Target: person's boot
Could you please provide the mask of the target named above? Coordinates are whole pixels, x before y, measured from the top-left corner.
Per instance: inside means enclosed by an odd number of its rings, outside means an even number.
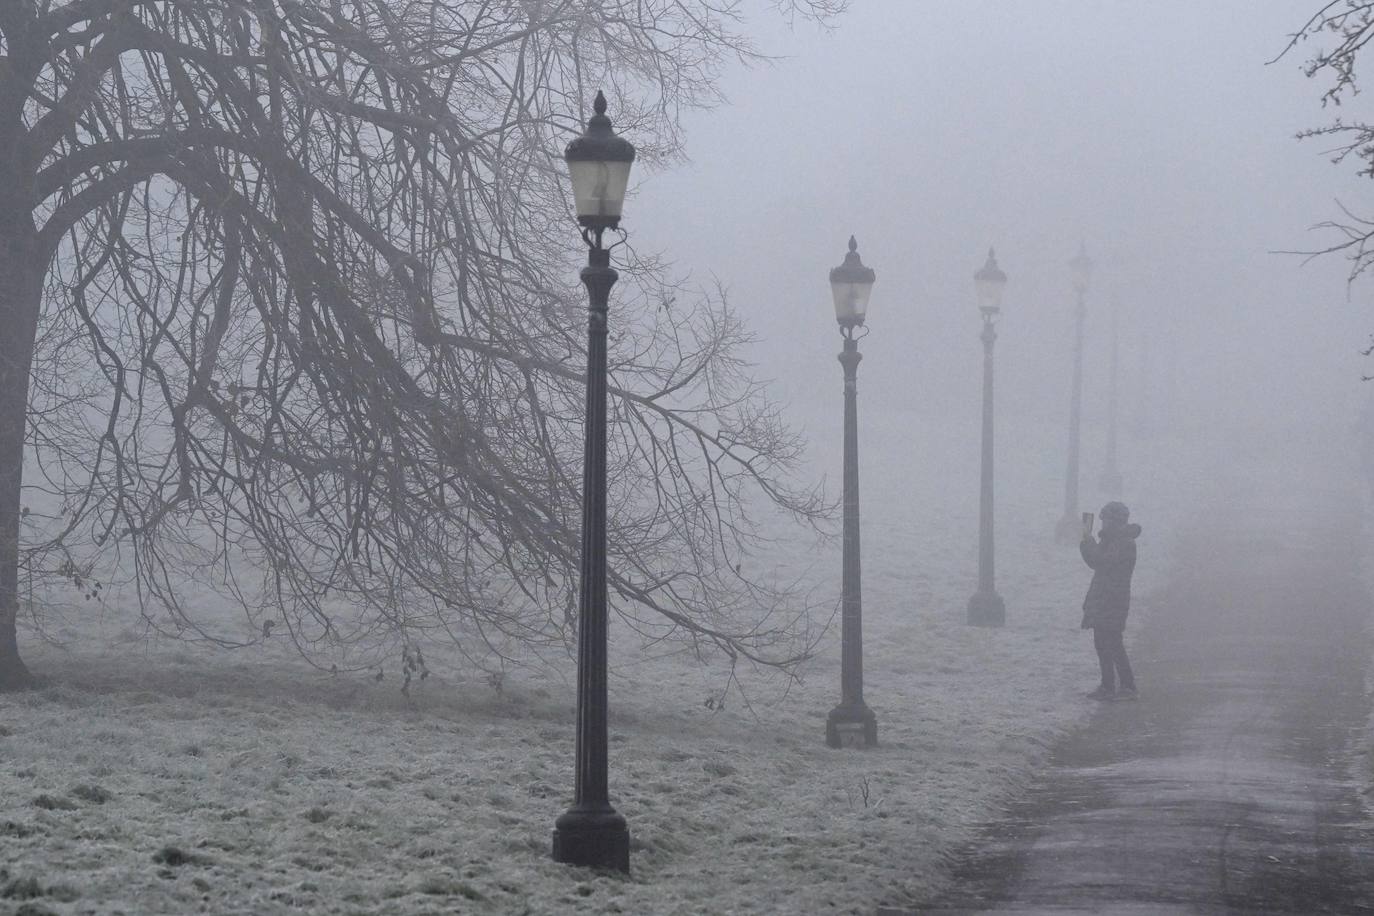
[[[1138,690],[1133,686],[1129,687],[1123,687],[1112,696],[1111,700],[1116,702],[1127,701],[1138,701],[1139,697]]]
[[[1109,701],[1115,698],[1116,692],[1114,689],[1105,685],[1101,685],[1094,690],[1086,695],[1087,698],[1102,701]]]

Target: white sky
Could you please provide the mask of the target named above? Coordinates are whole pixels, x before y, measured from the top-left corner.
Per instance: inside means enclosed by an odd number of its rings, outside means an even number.
[[[1150,409],[1163,414],[1166,369],[1176,367],[1175,395],[1197,427],[1223,420],[1292,419],[1319,405],[1335,404],[1347,415],[1374,363],[1357,357],[1374,323],[1365,286],[1346,292],[1344,261],[1332,257],[1309,264],[1270,251],[1320,246],[1309,225],[1336,216],[1335,198],[1374,214],[1374,203],[1351,166],[1331,166],[1317,141],[1296,142],[1294,134],[1331,116],[1318,105],[1324,83],[1302,76],[1305,48],[1267,67],[1315,4],[1266,0],[1114,2],[1079,0],[857,0],[831,33],[804,23],[791,30],[760,9],[749,23],[777,64],[726,72],[727,105],[688,118],[688,164],[661,173],[642,171],[625,219],[637,247],[662,251],[699,281],[719,277],[762,340],[753,357],[800,419],[838,424],[840,368],[826,276],[854,232],[866,263],[877,271],[860,379],[866,422],[876,422],[874,407],[913,409],[927,419],[971,422],[977,411],[980,361],[972,278],[991,243],[1010,278],[998,349],[999,411],[1062,423],[1068,401],[1071,292],[1066,264],[1083,240],[1099,264],[1090,298],[1087,412],[1092,423],[1105,403],[1107,306],[1114,295],[1122,306],[1123,412],[1138,408],[1144,335],[1155,377]]]

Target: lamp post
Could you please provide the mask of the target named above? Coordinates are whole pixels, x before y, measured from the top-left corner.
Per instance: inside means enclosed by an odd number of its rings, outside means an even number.
[[[837,319],[844,342],[839,358],[844,374],[843,526],[841,653],[841,702],[827,715],[826,742],[830,747],[866,747],[877,743],[876,717],[863,701],[862,614],[860,576],[860,540],[857,441],[856,374],[861,357],[858,351],[856,331],[863,326],[868,302],[875,279],[875,272],[862,264],[855,239],[851,235],[848,252],[843,263],[830,271],[829,277]]]
[[[1069,263],[1076,295],[1075,320],[1075,349],[1070,411],[1068,462],[1065,485],[1064,514],[1056,526],[1056,538],[1060,543],[1075,544],[1080,540],[1082,525],[1078,511],[1080,442],[1084,327],[1086,315],[1085,297],[1094,264],[1086,253],[1085,247],[1081,245],[1079,253]]]
[[[1136,439],[1148,441],[1152,435],[1151,400],[1151,367],[1150,354],[1152,330],[1148,324],[1143,324],[1137,330],[1136,338],[1139,344],[1134,398],[1136,402],[1134,414],[1133,431]]]
[[[610,804],[608,788],[606,523],[606,479],[607,321],[609,292],[618,278],[601,239],[605,230],[618,228],[635,148],[613,132],[602,93],[598,92],[585,132],[567,145],[565,156],[572,183],[576,212],[590,254],[580,276],[590,295],[589,312],[578,638],[577,712],[574,804],[555,821],[551,858],[564,863],[629,871],[629,836],[626,821]]]
[[[1108,426],[1105,465],[1099,484],[1100,490],[1108,496],[1117,497],[1122,494],[1124,487],[1123,478],[1118,466],[1118,389],[1119,355],[1118,320],[1119,302],[1113,298],[1111,316],[1111,342],[1108,399]]]
[[[982,440],[979,529],[979,570],[978,589],[968,603],[968,623],[981,626],[1002,626],[1005,622],[1005,604],[995,587],[993,440],[994,436],[993,409],[993,355],[996,338],[995,321],[1001,310],[1002,294],[1007,281],[1006,275],[998,266],[993,249],[989,249],[988,257],[983,267],[975,273],[975,283],[983,324],[981,336],[984,352],[983,371]]]

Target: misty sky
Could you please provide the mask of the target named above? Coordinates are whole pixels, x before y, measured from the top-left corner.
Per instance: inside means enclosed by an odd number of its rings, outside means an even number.
[[[867,421],[878,406],[964,423],[976,417],[980,351],[972,278],[991,243],[1010,278],[998,349],[999,413],[1061,421],[1067,409],[1072,294],[1066,264],[1083,240],[1099,265],[1090,299],[1086,409],[1090,424],[1103,410],[1109,302],[1120,301],[1125,410],[1135,405],[1146,349],[1156,377],[1155,406],[1168,394],[1162,377],[1175,368],[1174,393],[1193,425],[1294,418],[1331,403],[1344,415],[1371,390],[1357,381],[1374,366],[1357,355],[1374,323],[1365,285],[1346,292],[1346,263],[1333,257],[1309,264],[1271,251],[1321,246],[1310,225],[1337,215],[1335,198],[1370,213],[1374,206],[1352,166],[1331,166],[1318,141],[1297,142],[1293,134],[1330,117],[1318,104],[1325,84],[1301,75],[1306,49],[1266,66],[1317,4],[1250,0],[1140,3],[857,0],[831,33],[801,22],[792,31],[760,7],[748,24],[777,64],[726,72],[726,105],[691,115],[686,125],[689,163],[664,172],[642,171],[624,223],[638,246],[664,252],[699,281],[718,276],[763,342],[752,356],[809,429],[839,408],[838,344],[825,274],[841,260],[851,231],[877,275],[859,379]]]

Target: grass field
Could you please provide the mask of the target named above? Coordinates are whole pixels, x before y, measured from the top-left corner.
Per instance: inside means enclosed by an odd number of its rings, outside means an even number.
[[[867,699],[879,717],[880,747],[866,751],[831,751],[822,742],[825,715],[838,698],[837,631],[795,684],[767,672],[743,672],[721,708],[704,700],[720,695],[727,673],[663,651],[645,652],[618,630],[612,652],[611,792],[632,833],[632,876],[624,879],[561,866],[548,859],[551,825],[571,800],[573,711],[572,663],[512,673],[499,688],[451,660],[430,656],[435,674],[404,697],[393,680],[322,676],[273,645],[220,655],[143,635],[133,609],[112,603],[66,624],[60,646],[27,640],[28,658],[49,684],[39,691],[0,697],[0,906],[28,913],[771,913],[858,912],[940,887],[949,856],[1033,774],[1056,736],[1086,718],[1096,665],[1076,611],[1087,576],[1074,551],[1048,543],[1059,503],[1052,468],[1011,466],[999,510],[999,588],[1008,603],[1008,626],[993,631],[965,626],[963,609],[974,584],[974,522],[963,486],[931,479],[900,499],[892,490],[914,478],[889,472],[910,455],[899,427],[871,448],[865,468],[865,662]],[[823,584],[838,577],[838,544],[778,558]],[[1147,519],[1139,593],[1162,580],[1165,549]]]

